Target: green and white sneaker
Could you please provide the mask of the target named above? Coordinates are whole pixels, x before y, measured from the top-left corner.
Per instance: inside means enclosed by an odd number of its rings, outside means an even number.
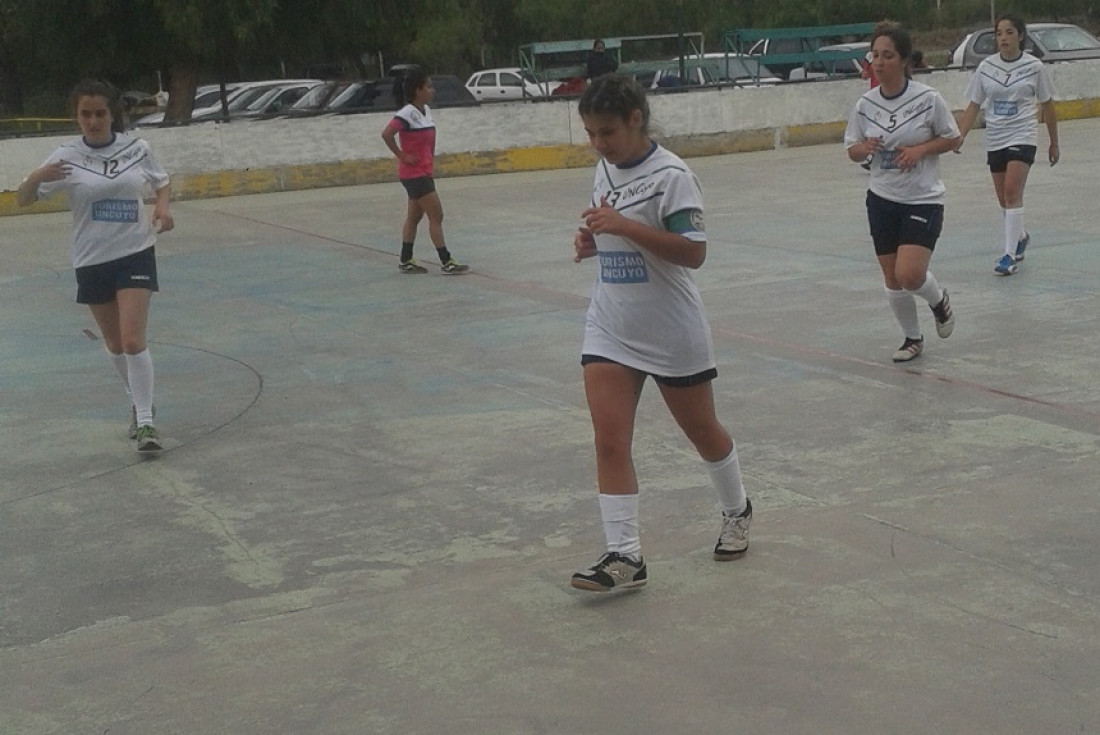
[[[152,425],[147,425],[149,424],[138,427],[135,438],[137,451],[142,452],[153,452],[162,450],[163,448],[157,429]]]
[[[137,439],[138,427],[136,412],[136,407],[132,406],[131,411],[131,418],[128,435],[131,440]],[[156,410],[155,405],[152,408],[152,415],[155,420],[156,415]]]
[[[464,273],[469,270],[469,265],[459,263],[455,260],[452,257],[448,262],[441,265],[441,272],[446,275],[451,275]]]
[[[414,260],[410,259],[410,260],[399,263],[399,272],[406,274],[424,274],[428,272],[427,268],[421,265]]]

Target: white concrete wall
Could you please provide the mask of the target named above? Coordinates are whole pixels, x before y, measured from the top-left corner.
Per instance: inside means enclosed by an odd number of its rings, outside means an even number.
[[[371,113],[292,120],[275,120],[209,123],[173,128],[141,130],[140,135],[150,141],[159,160],[170,173],[192,174],[347,161],[387,159],[390,155],[379,136],[391,113]],[[758,88],[727,88],[655,95],[650,98],[654,127],[661,136],[675,137],[762,130],[845,121],[856,98],[867,88],[863,80],[823,81]],[[448,108],[434,111],[439,131],[437,154],[495,151],[542,146],[587,145],[587,140],[576,113],[576,101],[489,104],[472,108]],[[0,191],[10,191],[62,141],[72,136],[0,140]],[[1054,64],[1049,66],[1059,100],[1100,100],[1100,60]],[[972,72],[945,70],[919,76],[919,80],[939,89],[953,109],[965,108],[964,90]]]

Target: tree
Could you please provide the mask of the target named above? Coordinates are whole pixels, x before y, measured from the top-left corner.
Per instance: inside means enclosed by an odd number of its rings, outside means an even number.
[[[169,101],[164,122],[179,122],[190,119],[200,69],[213,65],[223,83],[230,64],[256,50],[256,42],[271,25],[279,0],[147,0],[159,18],[165,32],[169,87]]]

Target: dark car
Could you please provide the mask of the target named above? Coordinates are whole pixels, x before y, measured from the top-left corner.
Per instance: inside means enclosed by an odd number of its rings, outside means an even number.
[[[435,96],[430,106],[436,108],[477,105],[478,101],[459,79],[453,75],[431,75],[432,84],[435,90]],[[396,90],[395,85],[403,83],[404,75],[400,76],[383,77],[375,82],[375,96],[372,103],[373,109],[392,110],[398,109]]]

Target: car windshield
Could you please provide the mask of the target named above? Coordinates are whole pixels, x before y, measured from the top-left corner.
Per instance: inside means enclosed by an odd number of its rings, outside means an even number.
[[[247,105],[246,109],[250,111],[259,111],[265,108],[273,99],[279,95],[282,90],[279,88],[273,88],[258,96],[254,101]]]
[[[1028,35],[1032,35],[1038,43],[1048,51],[1071,51],[1100,49],[1100,41],[1078,27],[1056,27],[1052,28],[1028,29]]]
[[[300,98],[293,106],[296,109],[312,109],[321,106],[329,95],[336,89],[342,89],[348,85],[321,84],[315,87]]]
[[[247,108],[260,97],[266,95],[273,89],[270,85],[265,87],[258,87],[243,91],[235,97],[229,102],[228,107],[231,111],[242,110]]]
[[[353,83],[348,85],[345,89],[331,99],[326,106],[332,108],[340,108],[347,104],[359,91],[364,85],[364,83]]]

